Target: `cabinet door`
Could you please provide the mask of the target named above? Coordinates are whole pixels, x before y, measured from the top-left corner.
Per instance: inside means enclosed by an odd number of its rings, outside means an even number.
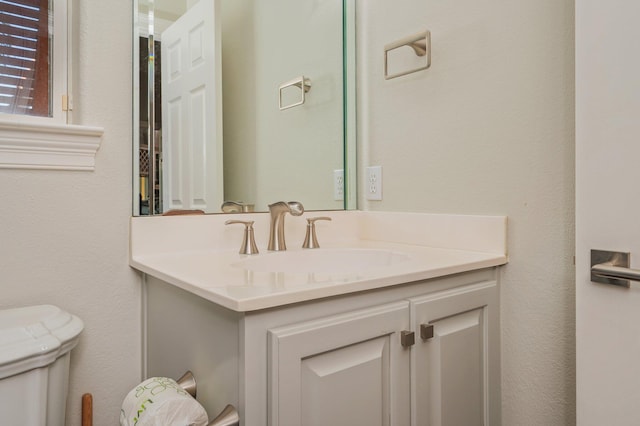
[[[499,355],[498,332],[497,287],[495,282],[488,282],[417,298],[411,300],[411,319],[416,331],[416,343],[411,353],[412,373],[412,426],[495,426],[500,424]]]
[[[349,426],[358,425],[377,426],[408,425],[410,413],[410,364],[409,349],[401,347],[400,332],[409,328],[409,302],[399,302],[341,315],[337,315],[269,331],[269,417],[271,426]]]

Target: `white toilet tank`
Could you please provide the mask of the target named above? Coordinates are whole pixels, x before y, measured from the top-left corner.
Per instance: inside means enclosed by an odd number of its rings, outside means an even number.
[[[65,422],[66,399],[68,387],[70,351],[76,346],[84,324],[79,318],[51,305],[40,305],[21,308],[0,310],[0,425],[33,426],[63,426]]]

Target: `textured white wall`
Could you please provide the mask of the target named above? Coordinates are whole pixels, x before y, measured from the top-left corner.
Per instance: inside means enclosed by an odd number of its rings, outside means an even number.
[[[0,255],[1,287],[0,308],[45,303],[54,304],[79,316],[86,323],[79,345],[72,353],[70,390],[68,404],[68,426],[80,425],[81,394],[91,392],[94,397],[94,425],[113,425],[118,423],[120,405],[125,395],[140,379],[140,285],[138,276],[128,265],[128,219],[131,213],[131,122],[131,0],[77,0],[77,49],[74,54],[77,60],[75,100],[75,121],[81,124],[103,126],[105,131],[101,147],[97,154],[95,172],[0,170]]]
[[[408,0],[400,2],[358,1],[359,145],[359,175],[362,179],[364,165],[383,165],[383,202],[365,202],[360,194],[359,207],[372,210],[418,211],[469,214],[508,214],[510,263],[502,270],[501,297],[503,425],[562,426],[575,423],[575,372],[573,236],[574,175],[573,92],[573,0],[505,0],[440,2],[429,0]],[[383,80],[383,45],[424,29],[432,30],[432,65],[430,70],[388,81]]]

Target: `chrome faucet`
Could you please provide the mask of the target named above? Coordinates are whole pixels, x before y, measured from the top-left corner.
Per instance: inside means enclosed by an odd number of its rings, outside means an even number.
[[[294,216],[299,216],[303,214],[304,208],[302,204],[296,201],[286,202],[281,201],[269,205],[270,217],[270,232],[268,246],[268,250],[275,251],[281,251],[286,250],[284,227],[285,214],[289,213]]]

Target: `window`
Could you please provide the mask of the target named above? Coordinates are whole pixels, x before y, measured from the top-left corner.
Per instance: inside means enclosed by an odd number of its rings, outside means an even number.
[[[67,71],[66,57],[67,39],[66,19],[67,11],[66,0],[0,0],[0,114],[8,114],[24,116],[50,117],[58,121],[65,121],[63,106],[63,95],[66,95]]]
[[[70,54],[68,47],[69,31],[67,22],[71,22],[72,0],[0,0],[0,168],[64,170],[94,170],[96,153],[100,145],[103,129],[98,127],[67,124],[67,90],[69,86]]]

